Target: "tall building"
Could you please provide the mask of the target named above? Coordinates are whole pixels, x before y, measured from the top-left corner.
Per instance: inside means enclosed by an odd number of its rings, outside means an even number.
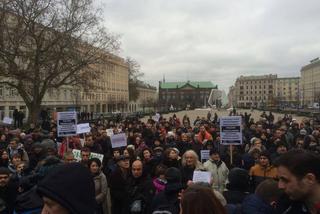
[[[275,100],[275,105],[281,107],[298,107],[300,103],[299,99],[300,91],[300,77],[285,77],[283,78],[277,78],[276,82],[275,91],[274,102]]]
[[[156,103],[158,99],[157,88],[143,82],[139,82],[139,87],[138,85],[137,89],[139,93],[137,100],[134,102],[130,102],[129,107],[129,111],[132,112],[142,111],[147,112],[152,111],[156,111]]]
[[[127,111],[129,102],[128,85],[128,66],[125,62],[124,59],[114,55],[106,53],[108,55],[108,62],[97,66],[97,69],[101,69],[103,72],[100,79],[94,82],[98,87],[96,89],[85,91],[80,88],[69,86],[62,87],[56,90],[48,90],[44,97],[41,104],[43,109],[48,109],[51,111],[62,111],[74,109],[74,110],[81,111],[101,113],[116,111]],[[17,109],[23,111],[27,118],[28,114],[28,110],[23,100],[14,89],[0,85],[0,120],[2,120],[4,116],[8,116],[12,118],[14,109]]]
[[[235,85],[236,107],[260,107],[271,106],[273,105],[274,93],[277,75],[268,74],[270,75],[250,76],[241,76],[236,79]]]
[[[237,106],[236,92],[235,87],[236,86],[231,86],[230,88],[229,86],[228,101],[228,107],[230,107]]]
[[[212,89],[218,89],[218,86],[209,81],[203,82],[195,82],[191,81],[183,82],[171,82],[159,81],[159,106],[160,110],[168,110],[171,106],[176,109],[197,108],[207,106],[207,102]]]
[[[302,67],[300,72],[301,72],[301,101],[301,105],[304,107],[313,106],[315,102],[316,103],[320,103],[320,62],[319,58],[310,61],[310,63]]]

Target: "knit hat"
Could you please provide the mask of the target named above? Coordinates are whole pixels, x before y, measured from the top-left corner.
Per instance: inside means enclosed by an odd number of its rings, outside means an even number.
[[[228,182],[227,187],[230,190],[247,190],[249,183],[250,177],[247,171],[243,169],[239,168],[235,168],[231,169],[228,175],[229,184]]]
[[[53,200],[58,203],[65,208],[72,214],[93,214],[95,207],[95,189],[92,177],[88,169],[80,164],[78,163],[72,163],[59,166],[52,170],[43,180],[39,182],[37,191],[41,195],[49,198]]]
[[[165,177],[168,183],[181,183],[181,173],[179,169],[178,171],[178,169],[174,167],[169,167],[171,168],[168,168],[165,174]]]

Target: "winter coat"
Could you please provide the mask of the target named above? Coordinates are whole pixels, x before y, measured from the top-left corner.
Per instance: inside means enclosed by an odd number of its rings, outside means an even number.
[[[153,178],[153,184],[155,188],[156,192],[155,194],[157,194],[161,192],[165,189],[165,183],[166,185],[165,181],[160,180],[159,178],[155,178],[154,180]]]
[[[129,180],[128,175],[124,175],[120,168],[118,166],[115,171],[111,173],[109,180],[109,185],[111,197],[112,205],[112,214],[127,214],[128,212],[128,204],[129,198],[128,194]]]
[[[274,212],[272,206],[263,201],[261,198],[254,194],[251,194],[245,198],[242,204],[242,214],[273,214]]]
[[[100,207],[101,204],[103,211],[104,214],[108,214],[108,207],[109,209],[111,205],[107,203],[108,184],[107,181],[106,176],[101,172],[92,179],[94,179],[95,189],[95,195],[96,201]]]
[[[144,176],[138,178],[130,177],[128,192],[129,196],[129,213],[140,214],[149,214],[152,200],[155,194],[155,189],[153,185],[152,181],[150,177],[146,175],[147,176],[142,175]],[[134,203],[136,203],[136,202],[140,203],[141,211],[137,212],[138,211],[132,211],[131,209]]]
[[[212,177],[213,181],[212,188],[222,193],[225,189],[226,185],[226,180],[227,182],[229,170],[224,162],[222,161],[215,162],[211,159],[210,159],[204,163],[204,167],[207,171],[211,172]]]
[[[253,186],[256,188],[262,181],[268,178],[273,178],[274,180],[277,176],[277,170],[275,167],[271,166],[266,167],[266,168],[261,166],[260,164],[257,164],[250,168],[249,174],[251,177]]]

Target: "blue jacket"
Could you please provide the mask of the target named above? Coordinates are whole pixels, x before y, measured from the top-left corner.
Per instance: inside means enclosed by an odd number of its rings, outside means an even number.
[[[261,198],[254,194],[251,194],[245,198],[242,204],[242,213],[245,214],[273,214],[274,212],[273,207],[262,200]]]

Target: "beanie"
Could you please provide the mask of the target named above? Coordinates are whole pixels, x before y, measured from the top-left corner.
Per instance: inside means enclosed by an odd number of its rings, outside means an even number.
[[[41,195],[49,198],[53,200],[58,203],[65,208],[72,214],[93,214],[95,209],[95,189],[92,177],[88,169],[78,163],[72,163],[68,164],[61,165],[52,170],[43,180],[39,182],[37,191]]]
[[[168,168],[165,174],[165,177],[168,183],[181,183],[181,174],[180,170],[174,167],[169,167],[171,168]]]

